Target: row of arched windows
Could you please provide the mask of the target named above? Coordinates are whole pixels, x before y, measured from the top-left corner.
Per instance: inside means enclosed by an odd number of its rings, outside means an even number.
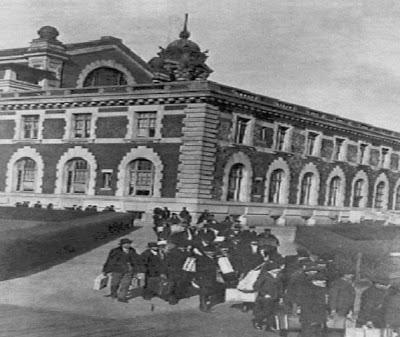
[[[274,168],[266,178],[264,201],[269,203],[282,204],[287,203],[290,186],[288,182],[289,178],[289,169],[282,159],[282,168]],[[298,191],[297,204],[302,205],[318,205],[320,183],[319,182],[319,175],[315,167],[311,164],[310,169],[305,168],[300,176]],[[251,184],[251,181],[244,181],[245,172],[250,166],[243,163],[234,163],[229,170],[228,185],[228,190],[226,196],[226,201],[248,201],[243,193],[246,184]],[[326,185],[325,205],[335,207],[344,205],[346,186],[345,175],[339,168],[335,168],[331,173],[327,180]],[[350,207],[367,207],[368,197],[368,176],[362,171],[353,178],[350,205]],[[389,184],[386,176],[382,175],[377,180],[374,190],[373,201],[373,207],[377,209],[383,209],[388,207]],[[395,190],[394,209],[400,210],[400,182]]]
[[[111,189],[112,181],[118,180],[117,187],[117,196],[160,196],[154,194],[159,189],[161,177],[160,173],[161,169],[156,157],[135,155],[127,155],[121,163],[118,171],[123,171],[114,178],[112,170],[103,170],[100,178],[102,182],[97,182],[98,188]],[[78,194],[91,194],[90,189],[94,184],[97,167],[94,159],[90,160],[87,156],[71,155],[61,162],[57,175],[58,188],[55,193]],[[42,179],[43,167],[39,170],[40,157],[32,158],[25,155],[11,162],[10,192],[39,192],[38,183]],[[227,201],[234,201],[243,202],[250,201],[250,194],[252,181],[251,166],[248,162],[235,162],[226,168],[224,183],[226,191],[222,198]],[[278,204],[287,204],[290,187],[290,172],[288,166],[284,160],[280,158],[270,165],[265,182],[264,202]],[[320,184],[320,176],[314,164],[307,164],[299,176],[297,199],[297,204],[301,205],[314,206],[318,205]],[[344,197],[346,189],[346,178],[342,170],[337,167],[331,171],[325,183],[325,206],[344,206]],[[369,188],[369,180],[365,172],[359,171],[353,179],[351,186],[350,207],[367,207]],[[389,182],[386,176],[382,173],[376,180],[373,191],[372,206],[377,209],[384,209],[388,207],[389,193]],[[400,180],[395,189],[393,209],[400,210]]]
[[[134,196],[152,196],[154,191],[154,183],[155,169],[154,165],[151,161],[144,158],[138,158],[128,163],[126,170],[127,171],[125,184],[126,188],[125,195]],[[61,192],[69,194],[87,194],[91,177],[90,164],[84,158],[76,157],[67,161],[64,166],[62,173]],[[13,169],[13,182],[12,191],[19,192],[34,192],[39,173],[37,169],[37,164],[32,158],[24,157],[15,162]],[[102,182],[102,187],[109,187],[109,176],[106,181]]]

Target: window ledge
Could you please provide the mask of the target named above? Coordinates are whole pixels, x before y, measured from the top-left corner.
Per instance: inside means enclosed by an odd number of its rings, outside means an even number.
[[[96,140],[93,138],[65,138],[61,140],[64,142],[73,143],[92,143]]]
[[[13,139],[12,142],[15,143],[27,143],[25,142],[34,143],[42,143],[42,139],[35,139],[26,138],[22,139]]]
[[[133,138],[126,138],[122,141],[127,142],[150,142],[148,141],[156,142],[160,142],[161,140],[161,138],[149,137],[135,137]]]

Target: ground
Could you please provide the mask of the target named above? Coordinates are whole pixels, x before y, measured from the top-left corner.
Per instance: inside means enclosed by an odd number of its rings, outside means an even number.
[[[46,270],[28,276],[0,282],[0,337],[29,337],[97,336],[101,337],[122,336],[181,337],[268,336],[276,336],[252,329],[251,314],[242,312],[232,307],[232,303],[218,304],[211,313],[203,313],[198,310],[198,297],[183,300],[174,306],[156,298],[151,301],[135,298],[127,304],[114,301],[104,296],[108,290],[96,291],[92,290],[93,280],[101,271],[102,266],[109,250],[118,244],[119,238],[92,250]],[[133,240],[134,247],[140,252],[145,249],[147,242],[154,239],[150,224],[145,225],[127,236]],[[294,228],[274,228],[273,230],[283,242],[281,250],[285,255],[293,251]]]

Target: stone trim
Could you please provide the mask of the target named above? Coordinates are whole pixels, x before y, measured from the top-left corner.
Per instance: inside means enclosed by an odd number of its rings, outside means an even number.
[[[371,206],[371,208],[375,208],[376,195],[377,187],[380,182],[384,182],[385,184],[385,189],[384,193],[382,206],[381,210],[387,210],[389,205],[389,181],[386,174],[382,172],[379,175],[375,181],[373,193],[373,202]]]
[[[68,149],[60,158],[57,164],[56,169],[56,179],[55,194],[65,194],[65,181],[64,170],[66,163],[70,160],[74,158],[81,158],[87,161],[89,165],[89,179],[88,184],[87,195],[95,195],[95,182],[97,166],[97,162],[95,156],[86,148],[80,146],[76,146]]]
[[[300,204],[301,192],[301,187],[303,178],[305,174],[309,173],[313,173],[312,183],[311,188],[310,206],[314,206],[318,205],[319,192],[320,188],[320,175],[318,170],[314,163],[307,163],[303,168],[299,175],[298,189],[297,196],[297,204]]]
[[[241,164],[244,166],[244,170],[240,190],[239,202],[248,202],[251,200],[250,196],[251,192],[252,180],[253,173],[252,166],[250,159],[247,155],[242,152],[237,152],[232,155],[229,159],[225,165],[224,170],[222,189],[222,200],[225,201],[227,200],[228,189],[229,175],[231,169],[233,165],[237,164]]]
[[[279,204],[288,204],[289,200],[290,177],[290,170],[289,166],[285,160],[281,157],[277,158],[269,166],[266,175],[265,188],[264,199],[268,204],[268,199],[270,187],[270,179],[272,172],[278,169],[282,169],[284,171],[285,175],[282,183],[280,197]]]
[[[399,178],[394,186],[393,194],[392,209],[395,210],[396,210],[396,194],[397,194],[396,192],[399,187],[400,189],[400,180]],[[399,208],[398,210],[400,210]]]
[[[101,59],[103,60],[98,60],[91,63],[85,66],[81,71],[78,77],[76,84],[77,88],[82,88],[85,80],[89,73],[94,70],[98,68],[105,67],[107,67],[115,69],[123,73],[126,77],[128,85],[134,85],[136,82],[130,71],[127,68],[113,60],[107,60]]]
[[[44,163],[42,157],[39,152],[35,149],[26,145],[25,147],[21,148],[14,152],[9,161],[7,165],[6,182],[5,192],[10,193],[15,191],[15,178],[16,180],[14,166],[17,161],[25,157],[29,158],[35,161],[36,165],[35,184],[34,193],[42,193],[42,185],[43,179]]]
[[[362,191],[363,198],[361,201],[359,208],[363,208],[367,207],[368,200],[369,194],[369,181],[368,176],[365,171],[361,170],[357,172],[352,181],[351,188],[351,195],[349,207],[353,207],[354,189],[356,181],[360,179],[363,179],[365,183],[364,184]]]
[[[128,184],[126,184],[127,178],[127,167],[129,163],[136,159],[142,158],[148,160],[152,162],[155,168],[154,182],[153,191],[153,195],[150,197],[160,197],[161,193],[163,170],[163,165],[161,160],[159,156],[153,149],[143,146],[139,146],[136,148],[132,148],[122,159],[118,167],[117,178],[117,185],[116,196],[127,196],[130,198],[135,198],[135,196],[128,196],[127,191]],[[136,198],[142,198],[141,196]]]
[[[343,207],[344,205],[345,193],[346,179],[345,175],[343,171],[339,166],[335,166],[331,171],[326,181],[325,203],[326,206],[328,206],[329,196],[329,188],[332,178],[338,176],[341,180],[340,186],[339,193],[338,192],[339,197],[337,205],[333,207]]]

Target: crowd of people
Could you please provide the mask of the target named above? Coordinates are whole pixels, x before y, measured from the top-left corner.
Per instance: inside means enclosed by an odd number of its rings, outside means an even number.
[[[111,274],[110,296],[122,302],[128,302],[132,280],[143,285],[143,299],[150,299],[155,296],[161,297],[172,305],[195,293],[199,294],[199,309],[208,313],[215,304],[223,302],[226,289],[235,289],[253,271],[258,271],[252,285],[252,291],[256,293],[255,301],[246,301],[240,304],[242,312],[253,311],[253,328],[260,330],[280,330],[281,335],[292,329],[299,329],[303,337],[324,336],[328,328],[342,329],[341,325],[346,319],[360,326],[379,328],[389,327],[396,329],[400,327],[400,293],[396,285],[372,279],[357,300],[357,290],[353,274],[341,272],[334,260],[334,256],[326,255],[319,257],[309,253],[306,249],[298,249],[296,254],[283,257],[278,250],[280,243],[267,227],[258,232],[255,226],[248,226],[228,215],[223,221],[217,221],[212,213],[205,210],[194,224],[190,213],[184,207],[177,215],[166,208],[155,208],[153,213],[154,229],[158,241],[149,242],[147,249],[140,254],[131,246],[132,241],[126,238],[121,239],[119,247],[112,249],[103,268],[104,275]]]

